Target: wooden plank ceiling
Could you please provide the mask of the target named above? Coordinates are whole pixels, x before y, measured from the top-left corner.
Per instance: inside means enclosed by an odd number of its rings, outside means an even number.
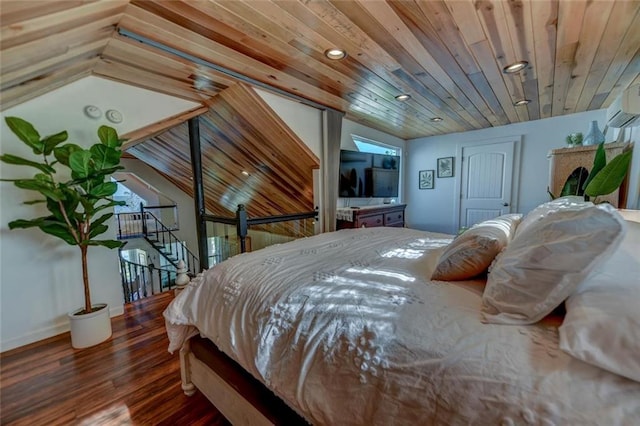
[[[318,159],[269,107],[253,89],[241,84],[236,84],[212,99],[209,111],[199,117],[202,154],[203,179],[206,208],[209,213],[220,216],[234,217],[238,204],[245,204],[249,217],[301,212],[314,210],[312,170],[319,167]],[[183,123],[142,143],[129,148],[127,152],[153,167],[184,192],[193,196],[193,187],[188,128],[187,123]]]
[[[421,0],[376,1],[364,0],[244,0],[178,1],[146,0],[68,1],[4,1],[0,2],[2,108],[7,108],[91,73],[192,100],[206,101],[234,82],[234,78],[187,59],[138,42],[118,34],[118,27],[282,90],[344,112],[349,119],[405,139],[488,127],[606,107],[623,89],[640,80],[640,1],[474,0],[443,1]],[[331,46],[345,48],[349,56],[341,61],[329,61],[322,53]],[[503,74],[503,67],[518,60],[528,60],[529,66],[518,75]],[[402,92],[412,95],[410,101],[398,102],[393,98]],[[513,103],[520,98],[531,99],[531,103],[517,108]],[[430,121],[434,116],[445,119],[438,124]]]

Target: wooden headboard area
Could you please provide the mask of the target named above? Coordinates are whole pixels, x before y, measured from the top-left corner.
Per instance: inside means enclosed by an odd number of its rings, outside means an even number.
[[[210,101],[208,111],[199,116],[204,195],[207,213],[218,216],[234,217],[238,204],[245,204],[249,218],[313,211],[313,169],[319,168],[319,159],[250,86],[238,83],[224,90]],[[158,171],[184,192],[193,197],[193,187],[188,126],[185,122],[128,149],[127,153],[141,160]]]

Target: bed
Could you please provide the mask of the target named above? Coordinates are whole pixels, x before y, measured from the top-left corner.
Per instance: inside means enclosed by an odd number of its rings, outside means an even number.
[[[233,424],[405,425],[412,424],[530,424],[631,425],[640,422],[640,384],[637,330],[638,290],[635,286],[639,272],[637,254],[640,225],[625,221],[612,208],[562,201],[541,206],[523,218],[516,214],[477,226],[457,237],[402,228],[364,228],[325,233],[233,257],[195,277],[164,312],[171,352],[181,350],[183,388],[188,394],[200,388]],[[594,325],[588,320],[594,307],[583,302],[602,290],[598,281],[616,281],[621,287],[610,302],[617,310]],[[533,271],[545,300],[528,303],[540,296],[516,287],[526,283],[532,262],[547,265]],[[556,270],[578,252],[598,252],[593,260],[572,259],[570,270]],[[508,298],[528,294],[524,309]],[[592,346],[605,345],[604,353],[594,355]],[[603,272],[624,275],[623,279],[602,277]],[[604,342],[584,341],[604,334],[608,335]],[[567,240],[579,245],[580,250],[567,250]],[[597,239],[591,236],[594,226],[601,228]],[[626,303],[630,318],[626,318],[620,303]],[[562,242],[559,247],[547,241],[554,237]],[[545,280],[562,284],[545,287]],[[206,363],[207,351],[216,354]],[[586,308],[588,325],[582,328]],[[510,290],[500,289],[506,279]],[[541,249],[548,258],[541,262]],[[547,304],[549,297],[560,302]]]

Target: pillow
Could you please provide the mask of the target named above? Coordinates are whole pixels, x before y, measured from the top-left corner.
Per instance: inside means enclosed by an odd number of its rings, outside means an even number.
[[[599,268],[590,275],[566,301],[567,314],[559,330],[561,349],[575,358],[636,381],[640,382],[640,223],[627,221],[627,232],[618,250]]]
[[[528,213],[522,220],[516,232],[517,235],[524,232],[532,225],[543,218],[551,212],[563,209],[574,209],[580,206],[593,205],[591,202],[584,201],[584,197],[574,196],[564,196],[545,203],[541,204]]]
[[[485,272],[495,257],[509,242],[513,236],[517,227],[523,215],[517,214],[507,214],[475,225],[454,239],[441,255],[431,279],[436,280],[462,280],[471,278]]]
[[[625,222],[616,210],[609,204],[575,203],[558,203],[545,206],[544,211],[534,209],[536,217],[524,231],[518,231],[508,246],[498,256],[490,269],[482,300],[483,322],[507,324],[531,324],[537,322],[562,303],[595,268],[605,260],[619,245],[623,237]]]

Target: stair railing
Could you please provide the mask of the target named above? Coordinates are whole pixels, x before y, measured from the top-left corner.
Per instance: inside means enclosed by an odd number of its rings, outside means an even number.
[[[125,303],[128,303],[155,294],[173,289],[175,286],[175,281],[177,274],[176,270],[159,268],[149,265],[143,265],[129,261],[120,256],[120,271]]]
[[[236,235],[240,253],[246,252],[248,248],[247,240],[251,241],[248,234],[250,226],[255,226],[269,224],[273,225],[293,221],[308,220],[310,219],[317,220],[318,212],[317,210],[292,214],[287,214],[250,218],[248,217],[244,204],[238,204],[235,217],[229,217],[204,214],[201,217],[204,223],[209,222],[226,226],[234,226],[236,229]],[[213,257],[209,256],[201,261],[204,268],[208,268],[215,264],[227,258],[229,254],[215,253]],[[227,235],[222,246],[228,249],[230,245]],[[200,241],[199,247],[210,247],[207,241]],[[299,226],[291,226],[292,229],[302,230]],[[209,238],[206,234],[199,238]],[[308,229],[304,226],[305,231]]]
[[[182,259],[185,263],[189,271],[200,271],[200,263],[198,259],[172,231],[167,227],[152,213],[148,211],[144,213],[145,220],[142,221],[142,233],[145,239],[172,265],[177,268],[178,261]]]
[[[176,205],[161,205],[145,206],[141,203],[139,212],[126,212],[115,214],[118,230],[118,239],[126,239],[139,238],[143,237],[143,229],[144,223],[148,218],[149,213],[161,218],[165,227],[172,231],[178,230],[178,210]],[[170,225],[167,221],[172,222]]]
[[[143,236],[143,225],[145,213],[139,212],[126,212],[115,214],[116,218],[118,231],[118,239],[122,240],[126,239],[139,238]]]
[[[173,204],[169,205],[151,205],[141,206],[141,211],[148,212],[153,214],[162,221],[165,226],[172,231],[176,231],[179,230],[178,221],[178,210],[177,205]]]

